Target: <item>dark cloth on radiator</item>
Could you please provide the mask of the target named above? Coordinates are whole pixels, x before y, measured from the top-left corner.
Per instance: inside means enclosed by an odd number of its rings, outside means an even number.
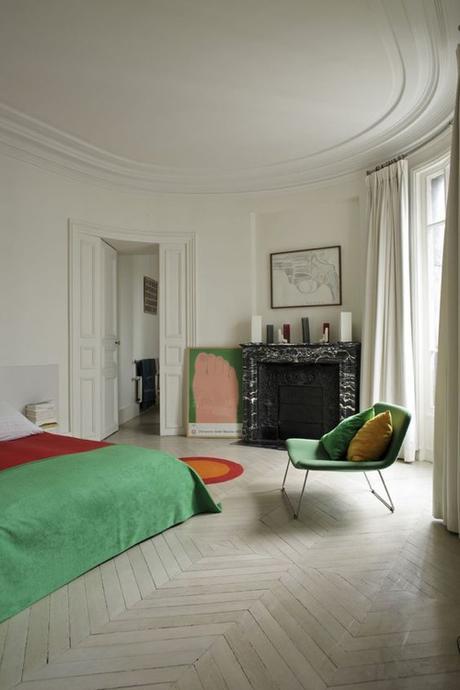
[[[142,378],[142,401],[140,404],[140,410],[143,411],[147,409],[156,403],[156,388],[155,384],[157,371],[156,360],[154,359],[145,359],[136,361],[136,375]]]

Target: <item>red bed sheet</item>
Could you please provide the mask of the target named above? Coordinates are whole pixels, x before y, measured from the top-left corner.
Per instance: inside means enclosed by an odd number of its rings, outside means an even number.
[[[110,445],[109,443],[82,439],[45,432],[10,441],[4,441],[0,442],[0,471],[14,466],[50,457],[77,453],[91,450]]]

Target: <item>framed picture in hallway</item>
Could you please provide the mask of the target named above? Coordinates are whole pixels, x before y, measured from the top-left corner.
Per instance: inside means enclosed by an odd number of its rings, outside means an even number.
[[[149,277],[144,276],[144,313],[147,313],[155,315],[157,314],[158,302],[158,281]]]
[[[341,285],[341,247],[337,246],[325,247],[274,253],[270,254],[271,308],[307,307],[337,305],[342,304]]]
[[[241,436],[242,420],[242,352],[240,348],[193,347],[188,349],[188,394],[187,417],[187,437],[213,437],[232,438]]]

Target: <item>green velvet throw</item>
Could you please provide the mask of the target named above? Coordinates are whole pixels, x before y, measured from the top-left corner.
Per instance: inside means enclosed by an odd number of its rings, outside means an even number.
[[[199,513],[220,511],[220,506],[214,502],[200,478],[190,467],[165,453],[127,445],[113,445],[86,452],[49,458],[10,468],[0,472],[0,621],[6,619],[90,569],[136,544]]]

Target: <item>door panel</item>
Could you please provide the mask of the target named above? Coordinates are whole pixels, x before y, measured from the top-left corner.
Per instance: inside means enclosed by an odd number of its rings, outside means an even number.
[[[102,354],[101,370],[102,418],[101,438],[105,438],[118,430],[118,351],[117,328],[117,252],[102,240],[102,254],[101,258],[102,270],[102,306],[101,310],[102,316],[101,346]]]
[[[183,425],[182,382],[183,380],[182,373],[167,373],[165,377],[165,383],[164,388],[166,388],[167,393],[164,400],[165,416],[165,425],[166,433],[177,433],[174,429],[181,429]]]
[[[160,305],[160,389],[161,393],[160,416],[160,435],[182,434],[184,430],[183,411],[184,367],[184,355],[186,344],[186,295],[185,291],[186,279],[186,249],[185,244],[173,243],[160,244],[160,287],[159,291]]]
[[[71,350],[72,366],[71,432],[76,436],[99,440],[101,423],[100,406],[100,308],[100,286],[101,238],[79,233],[74,239],[72,250],[71,272],[72,280],[71,298],[72,324]]]

